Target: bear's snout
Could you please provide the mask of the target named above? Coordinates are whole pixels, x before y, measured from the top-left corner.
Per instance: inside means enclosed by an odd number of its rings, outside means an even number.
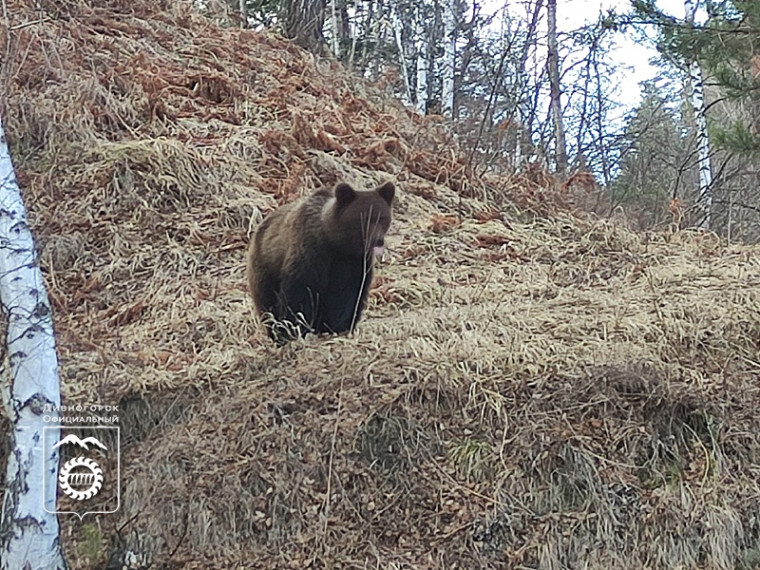
[[[372,245],[372,251],[375,256],[379,257],[383,254],[384,250],[384,238],[379,236]]]

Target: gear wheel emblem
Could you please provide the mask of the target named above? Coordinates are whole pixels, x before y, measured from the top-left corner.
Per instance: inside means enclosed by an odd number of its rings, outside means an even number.
[[[89,499],[96,495],[101,489],[103,480],[103,473],[97,462],[91,459],[83,457],[75,457],[65,463],[60,472],[59,478],[60,486],[65,494],[74,499],[80,501]]]

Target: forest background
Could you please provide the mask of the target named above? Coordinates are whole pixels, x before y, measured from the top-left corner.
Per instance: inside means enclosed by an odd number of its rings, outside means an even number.
[[[327,0],[312,2],[265,0],[229,0],[228,9],[246,26],[257,28],[280,26],[286,35],[313,52],[331,55],[365,78],[376,82],[424,114],[440,114],[452,119],[462,148],[468,149],[470,163],[485,171],[507,168],[522,171],[539,164],[587,186],[584,206],[605,215],[621,210],[639,228],[662,228],[671,223],[709,228],[731,240],[757,241],[760,206],[758,192],[757,90],[760,59],[753,46],[757,43],[760,6],[743,0],[664,2],[645,0],[606,3],[529,0],[514,2]],[[654,69],[654,74],[640,84],[636,80]],[[588,173],[597,186],[589,187]]]

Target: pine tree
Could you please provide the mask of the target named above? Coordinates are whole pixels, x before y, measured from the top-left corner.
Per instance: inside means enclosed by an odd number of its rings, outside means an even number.
[[[644,87],[641,103],[628,120],[624,136],[624,146],[620,163],[620,173],[610,185],[610,202],[613,209],[621,205],[643,227],[658,226],[669,220],[668,207],[672,200],[683,198],[688,189],[694,186],[697,176],[694,159],[694,144],[687,135],[687,128],[677,110],[668,107],[666,98],[655,82],[647,82]]]
[[[634,0],[635,15],[648,22],[656,22],[662,33],[659,48],[667,60],[674,63],[688,61],[696,54],[710,80],[719,91],[719,96],[733,102],[745,111],[743,116],[726,125],[724,121],[712,121],[709,125],[713,141],[719,147],[736,152],[760,155],[760,134],[755,120],[760,110],[760,51],[757,47],[760,42],[760,3],[756,0],[710,0],[706,5],[710,17],[705,24],[679,22],[660,11],[653,0]]]

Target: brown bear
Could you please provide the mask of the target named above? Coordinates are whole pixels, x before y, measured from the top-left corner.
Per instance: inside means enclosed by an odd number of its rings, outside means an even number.
[[[346,183],[338,183],[332,190],[324,188],[299,201],[283,206],[267,216],[252,236],[247,255],[247,276],[250,294],[270,337],[280,344],[309,332],[343,333],[354,329],[364,308],[373,274],[373,256],[381,253],[392,218],[391,208],[395,193],[394,183],[388,182],[373,190],[358,192]]]

